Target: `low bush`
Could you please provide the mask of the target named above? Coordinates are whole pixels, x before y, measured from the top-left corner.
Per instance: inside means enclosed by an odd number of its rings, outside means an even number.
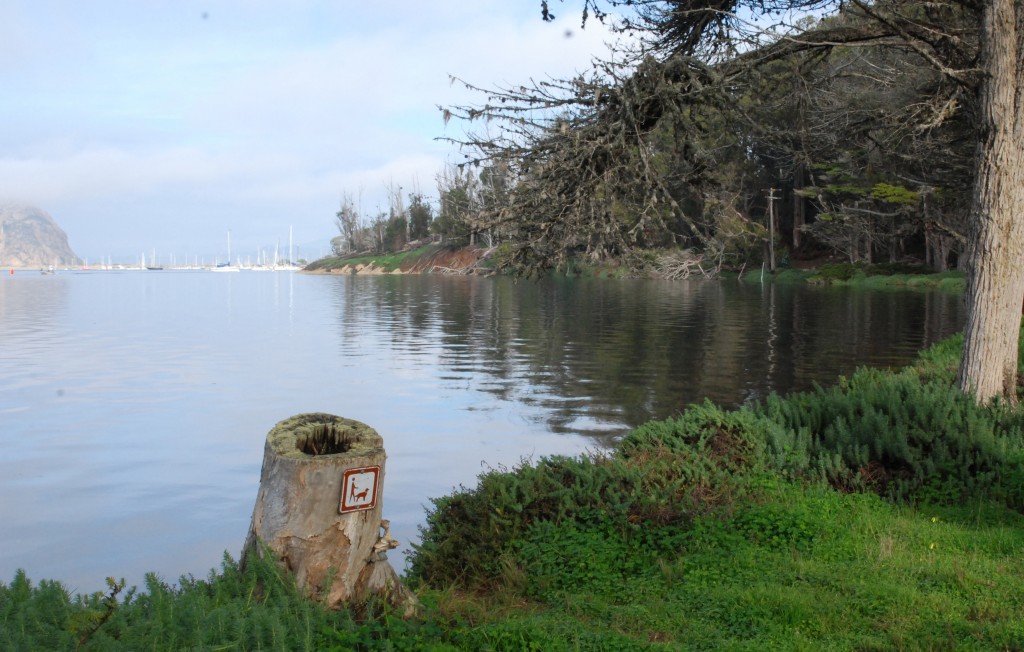
[[[946,291],[961,292],[965,289],[965,276],[963,272],[953,271],[934,273],[922,266],[896,263],[871,264],[859,263],[831,263],[820,266],[815,273],[807,279],[810,283],[849,285],[871,289],[900,288],[938,288]]]
[[[1015,510],[1024,507],[1024,421],[1019,411],[998,406],[981,407],[972,398],[941,382],[924,383],[913,369],[898,373],[863,368],[833,387],[784,397],[772,396],[754,411],[782,427],[787,437],[772,441],[773,466],[792,476],[825,480],[838,490],[869,490],[894,500],[933,503],[956,503],[971,499],[999,499]]]
[[[645,424],[627,435],[611,454],[549,458],[482,475],[479,485],[437,500],[423,531],[423,544],[412,554],[412,576],[427,586],[452,586],[517,595],[600,630],[626,633],[640,646],[677,643],[695,649],[955,647],[959,645],[1007,646],[1021,634],[1024,608],[1012,595],[1024,585],[1024,574],[1008,570],[1024,535],[1024,413],[1004,405],[981,406],[952,387],[961,341],[956,337],[924,352],[915,366],[899,372],[862,369],[831,387],[766,400],[727,412],[708,402],[692,406],[676,418]],[[993,568],[1003,568],[992,598],[979,607],[979,588]]]
[[[848,281],[858,274],[864,275],[866,266],[862,264],[844,263],[831,263],[822,265],[817,269],[817,277],[825,282],[838,281]]]
[[[493,470],[481,475],[475,488],[465,488],[433,501],[434,505],[421,532],[421,540],[411,556],[410,577],[434,586],[452,583],[487,585],[501,577],[502,561],[512,545],[525,539],[530,529],[547,522],[556,527],[591,526],[594,522],[615,523],[620,535],[667,526],[683,526],[696,516],[727,508],[749,492],[753,479],[766,472],[763,432],[775,428],[770,422],[747,411],[727,412],[707,402],[691,408],[677,419],[648,424],[634,431],[615,454],[545,458],[507,470]]]
[[[785,284],[792,284],[805,282],[814,275],[814,272],[807,270],[788,268],[777,272],[774,277],[774,282]]]
[[[445,643],[442,624],[430,618],[408,622],[383,610],[360,617],[348,610],[332,611],[302,595],[291,578],[274,563],[253,554],[244,570],[227,555],[220,571],[203,580],[183,576],[175,587],[150,574],[142,591],[131,588],[122,595],[124,583],[108,580],[110,592],[72,597],[58,582],[44,581],[35,587],[21,571],[8,586],[0,582],[0,650],[59,652],[63,650],[114,651],[143,650],[312,650],[450,650],[461,649]]]
[[[560,536],[592,536],[595,521],[629,541],[631,528],[686,527],[697,516],[729,512],[738,501],[757,501],[757,483],[774,473],[799,482],[824,482],[841,491],[870,491],[895,501],[931,504],[958,504],[968,500],[996,500],[1013,509],[1024,509],[1024,418],[1019,411],[997,406],[983,407],[945,382],[923,382],[917,369],[898,372],[862,369],[833,387],[779,397],[735,411],[724,411],[709,403],[694,405],[677,418],[645,424],[624,438],[615,452],[609,455],[547,458],[506,471],[492,471],[480,477],[478,485],[437,500],[412,559],[412,575],[432,585],[462,582],[484,586],[501,578],[503,560],[514,546],[531,540],[537,528],[555,527]],[[935,378],[946,379],[948,372],[938,364],[942,352],[927,354],[924,365]],[[797,541],[800,536],[766,530],[757,535],[765,540]],[[757,519],[750,515],[736,526],[752,533]]]

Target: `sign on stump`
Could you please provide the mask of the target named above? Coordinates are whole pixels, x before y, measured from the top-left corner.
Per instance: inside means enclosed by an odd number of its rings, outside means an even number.
[[[381,435],[364,423],[328,414],[316,413],[294,416],[277,424],[267,435],[259,490],[242,556],[243,565],[249,554],[262,554],[261,542],[274,554],[278,562],[294,575],[299,586],[331,607],[364,600],[372,596],[381,597],[411,613],[416,603],[388,562],[386,552],[399,544],[390,537],[388,522],[381,518],[385,455]]]
[[[345,470],[343,478],[341,504],[338,512],[342,514],[357,511],[375,508],[380,472],[380,466],[367,467]]]

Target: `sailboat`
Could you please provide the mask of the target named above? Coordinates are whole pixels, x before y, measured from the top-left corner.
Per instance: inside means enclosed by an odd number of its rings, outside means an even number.
[[[230,228],[228,231],[228,257],[227,262],[218,264],[210,270],[216,272],[239,272],[240,270],[238,266],[231,264],[231,251]]]
[[[289,230],[289,243],[288,260],[286,264],[278,264],[275,259],[274,271],[296,271],[302,269],[294,264],[292,250],[292,228],[290,225]]]
[[[143,254],[143,267],[148,270],[160,271],[164,269],[164,267],[158,264],[156,256],[154,249],[151,259],[151,264],[146,265],[144,251]]]

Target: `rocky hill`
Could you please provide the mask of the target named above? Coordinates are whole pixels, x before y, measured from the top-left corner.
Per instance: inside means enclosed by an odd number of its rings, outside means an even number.
[[[35,207],[22,204],[0,202],[0,268],[79,265],[80,260],[70,247],[66,233],[62,230],[48,213]]]

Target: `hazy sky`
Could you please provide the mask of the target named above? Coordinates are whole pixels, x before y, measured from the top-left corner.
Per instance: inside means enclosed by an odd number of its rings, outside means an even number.
[[[435,177],[448,160],[460,160],[453,147],[434,138],[461,133],[461,124],[444,125],[437,106],[475,100],[448,80],[451,74],[486,87],[584,70],[610,36],[593,20],[581,32],[579,2],[551,3],[559,19],[552,24],[540,21],[540,0],[88,0],[5,0],[0,11],[0,197],[31,203],[49,212],[66,232],[76,254],[93,262],[106,257],[127,261],[155,251],[163,263],[194,256],[226,258],[229,229],[234,256],[255,258],[259,249],[272,251],[279,241],[284,253],[292,226],[299,256],[311,259],[327,252],[341,193],[359,196],[365,214],[384,206],[389,183],[436,198]]]

